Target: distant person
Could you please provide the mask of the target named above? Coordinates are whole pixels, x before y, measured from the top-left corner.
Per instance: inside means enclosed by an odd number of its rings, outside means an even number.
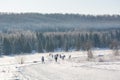
[[[66,56],[64,54],[62,57],[62,60],[64,60]]]
[[[61,54],[60,53],[59,57],[62,58]]]
[[[41,59],[42,63],[45,63],[44,58],[44,57],[43,55]]]
[[[56,54],[55,56],[55,60],[57,63],[58,58],[58,54]]]
[[[51,52],[50,54],[49,52],[49,56],[52,56]]]
[[[51,55],[53,59],[54,57],[53,53],[52,55]]]
[[[69,55],[69,59],[71,59],[71,55]]]

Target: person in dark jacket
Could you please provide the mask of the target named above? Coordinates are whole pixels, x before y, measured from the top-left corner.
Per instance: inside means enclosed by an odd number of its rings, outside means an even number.
[[[55,58],[56,63],[58,59],[58,54],[57,54],[54,56]]]
[[[44,58],[44,57],[43,55],[41,59],[42,63],[45,63]]]

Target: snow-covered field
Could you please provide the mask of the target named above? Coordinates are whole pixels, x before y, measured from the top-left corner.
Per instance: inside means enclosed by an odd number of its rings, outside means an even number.
[[[94,59],[87,61],[87,57],[86,52],[82,51],[66,52],[58,52],[52,53],[53,55],[57,54],[66,55],[65,61],[59,58],[58,62],[56,62],[53,60],[55,59],[50,56],[49,57],[49,53],[38,54],[38,53],[30,55],[9,56],[4,56],[0,58],[0,80],[120,80],[120,56],[114,57],[111,50],[95,50],[97,51],[93,51],[94,55]],[[44,56],[45,58],[45,64],[42,64],[41,61],[41,56]],[[102,63],[98,61],[102,59]],[[19,64],[22,60],[23,64]],[[69,55],[71,55],[71,57],[69,60]]]

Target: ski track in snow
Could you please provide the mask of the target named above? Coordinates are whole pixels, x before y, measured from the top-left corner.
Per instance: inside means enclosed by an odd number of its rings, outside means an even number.
[[[120,72],[118,71],[114,71],[110,70],[109,72],[109,70],[99,69],[89,67],[89,68],[84,67],[80,67],[78,68],[74,67],[74,64],[70,65],[72,64],[65,65],[67,64],[61,64],[53,63],[51,64],[41,64],[33,65],[29,67],[25,67],[24,75],[27,75],[32,76],[28,79],[30,80],[34,80],[32,79],[37,80],[118,80],[120,79],[119,74]]]
[[[6,57],[0,58],[0,80],[120,80],[120,75],[119,77],[120,71],[120,61],[114,62],[113,61],[109,62],[91,62],[87,61],[79,62],[80,61],[79,58],[82,60],[83,58],[81,57],[85,57],[87,56],[80,53],[81,54],[75,54],[75,52],[70,54],[73,56],[72,57],[72,59],[70,60],[67,59],[63,61],[59,59],[57,63],[53,61],[53,59],[49,57],[48,58],[48,54],[39,54],[23,56],[26,58],[24,64],[18,64],[16,61],[16,57]],[[45,64],[42,64],[40,61],[40,57],[44,55],[46,59],[45,62]],[[110,52],[111,51],[107,51],[105,52]],[[66,56],[69,55],[69,54],[66,54]],[[36,63],[33,62],[36,61]],[[104,52],[106,51],[102,51]]]

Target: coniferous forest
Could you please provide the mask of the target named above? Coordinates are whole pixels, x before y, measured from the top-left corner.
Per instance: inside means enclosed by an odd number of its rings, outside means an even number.
[[[95,15],[97,16],[90,15],[70,14],[49,14],[29,13],[21,13],[17,14],[11,13],[0,13],[0,54],[8,55],[13,54],[27,53],[31,53],[32,51],[41,52],[52,52],[60,50],[64,51],[75,50],[79,51],[80,50],[85,50],[86,48],[86,43],[90,43],[92,48],[112,48],[111,46],[113,43],[119,45],[120,37],[120,16],[118,15]]]

